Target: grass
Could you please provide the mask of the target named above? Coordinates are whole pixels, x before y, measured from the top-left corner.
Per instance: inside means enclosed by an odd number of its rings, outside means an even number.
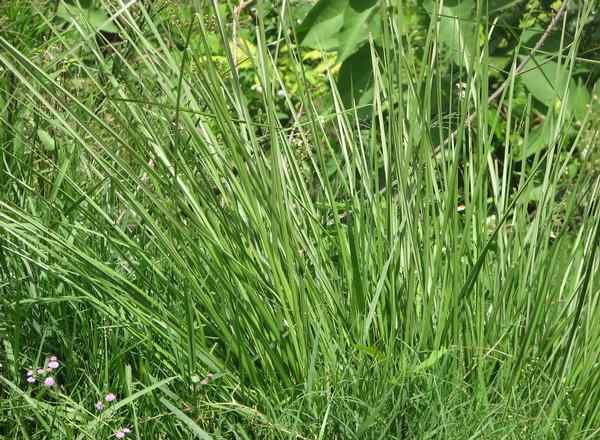
[[[259,18],[253,69],[262,89],[259,114],[249,110],[249,97],[228,44],[230,29],[217,9],[201,11],[173,29],[185,46],[178,51],[155,11],[138,2],[115,11],[122,42],[108,42],[85,26],[60,28],[32,6],[31,14],[47,33],[28,49],[9,35],[0,35],[2,173],[0,207],[0,335],[3,341],[0,377],[0,436],[17,439],[110,438],[120,426],[129,426],[135,439],[240,438],[387,438],[594,439],[600,434],[599,298],[600,183],[585,173],[566,173],[571,162],[582,150],[598,147],[592,111],[577,125],[565,106],[549,109],[545,117],[555,121],[548,146],[527,159],[513,136],[528,137],[535,108],[530,98],[521,118],[512,118],[517,80],[515,59],[497,108],[488,106],[489,60],[484,47],[469,66],[466,98],[450,103],[452,119],[440,118],[442,79],[437,65],[444,60],[435,23],[428,28],[423,61],[415,61],[413,45],[401,36],[393,10],[385,22],[386,45],[370,54],[377,63],[374,98],[367,112],[345,106],[332,86],[332,111],[323,113],[306,83],[302,56],[287,28],[287,8],[281,8],[281,41],[268,41]],[[25,371],[53,354],[61,360],[54,389],[27,385]],[[274,56],[285,46],[301,89],[297,96],[288,95]],[[205,14],[213,14],[226,60],[210,57]],[[499,151],[489,125],[496,112],[508,113],[509,126]],[[558,62],[572,68],[585,16],[581,16],[575,41],[565,42]],[[93,404],[111,390],[118,401],[98,415]],[[287,106],[288,124],[278,118],[278,105]],[[451,139],[438,155],[434,138]],[[197,38],[204,50],[191,50],[191,37]],[[532,210],[531,193],[541,195]]]

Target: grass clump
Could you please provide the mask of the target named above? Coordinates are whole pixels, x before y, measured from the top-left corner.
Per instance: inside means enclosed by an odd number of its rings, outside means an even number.
[[[232,30],[217,3],[188,11],[175,8],[179,20],[170,24],[148,5],[105,2],[118,38],[90,18],[57,22],[36,14],[47,35],[33,55],[8,36],[0,35],[2,171],[0,209],[0,266],[2,355],[0,433],[8,438],[107,438],[116,434],[141,438],[542,438],[594,439],[600,432],[598,247],[600,236],[599,181],[581,167],[570,173],[572,160],[597,148],[594,106],[580,119],[559,103],[540,116],[553,122],[545,146],[529,156],[513,138],[528,138],[537,109],[529,98],[512,118],[521,58],[509,65],[496,106],[489,102],[490,60],[483,44],[462,71],[466,91],[460,100],[442,101],[442,68],[439,27],[433,19],[426,30],[421,61],[416,58],[394,8],[383,8],[383,47],[371,43],[367,54],[374,64],[372,100],[360,107],[340,98],[331,70],[326,78],[332,85],[329,111],[306,77],[302,52],[295,42],[286,7],[280,9],[279,40],[268,41],[261,1],[257,6],[253,49],[231,46]],[[556,64],[572,70],[577,57],[577,41],[595,2],[579,11],[574,41],[566,41]],[[26,372],[54,354],[62,366],[48,387],[28,383]],[[492,122],[508,112],[508,123],[500,140]],[[239,62],[250,63],[255,90],[240,72]],[[284,80],[277,57],[282,49],[288,58]],[[285,88],[293,72],[296,95]],[[568,84],[555,93],[566,103]]]

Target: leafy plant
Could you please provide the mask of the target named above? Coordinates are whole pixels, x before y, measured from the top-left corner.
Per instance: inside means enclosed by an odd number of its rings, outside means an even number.
[[[329,63],[321,71],[352,99],[331,90],[331,109],[320,109],[306,57],[285,30],[289,22],[265,23],[272,11],[259,1],[242,34],[215,1],[194,12],[168,2],[168,12],[153,9],[156,3],[133,2],[117,18],[123,43],[103,53],[86,25],[49,26],[45,58],[0,33],[3,105],[20,117],[1,118],[11,137],[4,143],[0,195],[0,384],[0,435],[7,438],[103,438],[117,435],[157,439],[218,438],[463,438],[593,439],[600,423],[599,310],[600,182],[580,164],[598,151],[596,107],[593,99],[584,119],[575,120],[569,107],[555,100],[570,96],[579,56],[577,44],[594,8],[583,8],[572,36],[564,31],[565,52],[553,60],[555,72],[506,70],[490,74],[487,41],[479,39],[469,63],[447,61],[452,48],[441,40],[436,15],[422,33],[398,29],[402,11],[377,3],[344,2],[343,20],[351,16],[355,27],[337,27],[355,46],[337,43],[338,56],[346,52],[337,77]],[[30,387],[46,373],[28,375],[27,369],[60,361],[60,369],[45,386]],[[543,74],[554,100],[526,91],[530,73]],[[306,22],[329,23],[336,16],[319,2]],[[380,22],[381,32],[370,40],[354,30]],[[358,105],[369,102],[371,124],[360,118]],[[529,151],[538,129],[545,142]],[[114,3],[98,3],[112,18]],[[535,69],[548,65],[534,52]],[[330,61],[310,51],[319,63]],[[237,36],[250,43],[239,48]]]
[[[86,8],[79,3],[73,4],[69,4],[64,0],[60,0],[57,10],[56,16],[67,22],[72,23],[85,29],[89,29],[93,32],[102,31],[112,33],[118,33],[119,31],[112,18],[102,6],[98,6],[94,7],[92,1]]]
[[[351,0],[320,0],[309,12],[304,20],[298,27],[297,31],[299,40],[302,45],[319,50],[337,50],[337,63],[341,64],[338,86],[344,103],[349,106],[354,102],[364,105],[369,101],[372,94],[373,68],[371,62],[369,38],[379,43],[381,35],[381,18],[380,14],[381,4],[378,0],[359,1]]]

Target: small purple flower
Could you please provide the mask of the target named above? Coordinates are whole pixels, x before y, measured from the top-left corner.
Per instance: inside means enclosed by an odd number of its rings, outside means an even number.
[[[52,370],[58,368],[60,364],[59,363],[54,356],[55,359],[53,360],[51,359],[48,363],[48,369]]]
[[[109,393],[105,396],[105,400],[108,402],[112,402],[116,400],[116,398],[115,394],[111,393]]]
[[[126,434],[123,430],[120,430],[115,433],[115,437],[118,439],[122,439],[125,438]]]
[[[96,410],[100,412],[103,411],[104,407],[102,401],[97,401],[95,405]]]
[[[42,368],[38,369],[37,370],[37,374],[40,374],[41,375],[46,373],[46,370]]]
[[[44,380],[44,385],[49,388],[54,386],[55,385],[55,381],[53,377],[49,376]]]
[[[31,376],[28,376],[27,379],[26,379],[28,383],[32,384],[36,382],[36,381],[35,377]]]
[[[34,372],[32,370],[28,370],[26,374],[28,377],[29,377],[33,376]]]

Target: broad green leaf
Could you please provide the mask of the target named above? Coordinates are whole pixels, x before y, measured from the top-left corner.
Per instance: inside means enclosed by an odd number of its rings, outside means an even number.
[[[524,29],[520,35],[519,39],[522,44],[522,53],[528,55],[531,48],[535,46],[542,36],[544,34],[545,28],[538,25],[534,27]],[[555,29],[555,31],[550,33],[545,39],[543,44],[540,48],[541,51],[548,53],[554,53],[559,51],[561,47],[561,31]]]
[[[543,195],[544,195],[545,189],[543,185],[539,185],[534,187],[533,187],[525,193],[525,199],[528,201],[537,201],[541,200]]]
[[[69,4],[61,0],[57,10],[56,16],[66,21],[78,23],[84,29],[86,29],[88,25],[96,32],[101,31],[115,33],[120,32],[113,22],[109,21],[110,17],[102,8],[84,8]]]
[[[591,97],[589,92],[586,87],[582,84],[574,84],[572,83],[569,91],[568,102],[569,109],[568,110],[573,112],[575,116],[579,121],[584,119],[591,101]]]
[[[574,114],[577,119],[583,119],[587,111],[587,107],[591,99],[589,92],[582,84],[577,84],[570,78],[567,66],[562,65],[543,57],[536,57],[528,62],[525,67],[524,72],[521,76],[521,80],[533,97],[548,107],[552,107],[560,103],[564,96],[565,90],[568,90],[567,101],[567,113]]]
[[[213,54],[218,54],[222,53],[221,41],[219,37],[214,32],[210,32],[206,34],[206,42],[209,48]]]
[[[344,13],[349,3],[349,0],[320,0],[310,11],[304,20],[297,29],[299,39],[302,45],[316,49],[329,50],[337,48],[339,44],[339,33],[344,23]]]
[[[367,42],[370,34],[376,39],[381,34],[381,26],[379,13],[379,0],[320,0],[311,10],[298,28],[298,34],[302,45],[321,50],[338,50],[338,62],[342,62],[361,48],[363,44]]]
[[[552,116],[545,120],[542,124],[532,129],[528,137],[527,143],[524,147],[523,151],[518,156],[526,158],[533,155],[546,148],[550,143],[552,139],[553,131],[552,132],[553,127]]]
[[[42,129],[38,129],[37,132],[38,137],[40,141],[47,151],[54,151],[56,146],[55,141],[51,135],[46,131]]]
[[[503,70],[511,60],[511,57],[506,56],[502,56],[494,57],[490,56],[489,58],[488,56],[488,66],[490,69],[491,73],[496,73]]]
[[[341,66],[338,79],[338,87],[343,103],[347,106],[351,106],[354,102],[358,106],[364,106],[370,104],[373,93],[373,71],[371,59],[371,50],[369,44],[364,44],[359,50],[345,60]]]
[[[250,41],[239,36],[237,39],[236,44],[234,42],[230,42],[230,49],[233,53],[235,50],[238,66],[238,68],[242,70],[247,69],[252,69],[256,65],[257,49]]]
[[[440,40],[450,51],[452,60],[459,65],[469,65],[476,54],[476,48],[478,43],[477,34],[477,27],[474,21],[473,14],[475,4],[473,0],[465,0],[450,4],[445,3],[441,10],[433,0],[426,0],[423,5],[431,17],[439,17],[439,34]]]
[[[343,28],[339,36],[340,42],[338,57],[338,62],[342,62],[351,55],[361,48],[362,45],[367,42],[370,34],[376,39],[381,34],[381,26],[379,12],[379,0],[360,0],[362,1],[351,0],[345,11],[344,16]]]
[[[553,106],[557,99],[561,99],[569,81],[568,71],[566,67],[546,58],[540,57],[534,57],[528,61],[521,76],[521,80],[533,97],[544,104],[549,107]]]
[[[302,23],[312,8],[313,4],[306,2],[291,3],[290,16],[291,20],[298,25]]]

